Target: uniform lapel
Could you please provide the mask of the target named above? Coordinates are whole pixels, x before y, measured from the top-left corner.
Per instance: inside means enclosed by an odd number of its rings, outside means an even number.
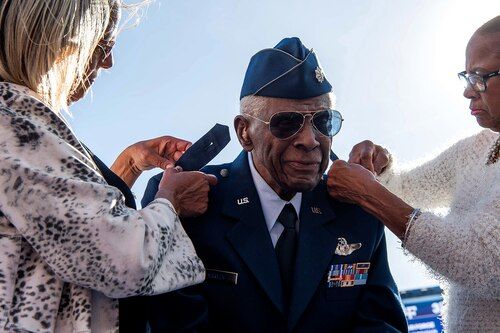
[[[294,284],[294,288],[288,322],[289,330],[294,327],[310,301],[326,271],[335,249],[336,243],[334,236],[330,231],[333,223],[331,223],[335,216],[328,201],[328,195],[324,183],[320,183],[312,192],[307,192],[303,193],[300,215],[299,234],[299,243],[295,267]]]
[[[255,277],[266,294],[280,311],[284,313],[281,282],[277,260],[270,236],[265,221],[260,202],[251,174],[248,164],[248,158],[246,152],[243,152],[233,163],[230,171],[231,177],[227,185],[231,190],[224,202],[222,213],[238,221],[227,235],[228,240]]]

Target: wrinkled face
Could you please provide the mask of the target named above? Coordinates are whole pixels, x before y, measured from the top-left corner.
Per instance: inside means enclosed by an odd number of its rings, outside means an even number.
[[[471,114],[475,116],[478,123],[481,127],[487,128],[500,133],[500,76],[495,76],[486,81],[486,92],[476,92],[470,87],[466,88],[463,95],[470,100],[470,104]],[[483,75],[500,70],[500,33],[495,34],[474,34],[469,42],[466,52],[466,71],[469,73],[476,73]]]
[[[269,130],[269,126],[255,119],[245,117],[248,128],[249,144],[245,145],[239,138],[246,150],[252,152],[255,167],[267,183],[284,199],[289,199],[297,192],[310,191],[317,185],[328,165],[328,160],[331,143],[331,138],[324,136],[315,129],[311,123],[311,117],[307,117],[304,125],[300,131],[292,137],[284,140],[274,137]],[[268,98],[267,108],[254,115],[267,122],[273,114],[285,111],[298,111],[304,114],[309,114],[331,108],[331,102],[323,96],[303,100],[297,100],[273,98]]]
[[[68,99],[70,103],[75,102],[83,98],[98,76],[101,69],[110,69],[113,65],[113,58],[112,49],[115,43],[121,12],[119,7],[116,4],[111,12],[110,21],[103,38],[99,43],[93,53],[89,64],[86,71],[86,78]]]

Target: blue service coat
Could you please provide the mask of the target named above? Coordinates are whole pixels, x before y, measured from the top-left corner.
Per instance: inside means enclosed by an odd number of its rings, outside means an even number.
[[[207,278],[203,284],[174,293],[146,298],[145,308],[149,308],[149,321],[153,332],[176,331],[265,332],[407,332],[407,325],[396,286],[388,267],[384,229],[380,222],[357,206],[338,202],[329,196],[323,179],[313,191],[303,193],[300,214],[300,223],[293,292],[289,314],[285,315],[280,276],[277,260],[248,164],[247,154],[243,151],[233,163],[216,166],[206,166],[203,171],[218,176],[218,183],[211,191],[208,211],[201,217],[182,222],[207,270]],[[327,282],[332,265],[370,262],[367,284],[348,287],[333,287]],[[346,256],[334,254],[340,237],[351,243],[362,243],[361,248]],[[142,204],[146,205],[155,197],[161,174],[150,179]]]

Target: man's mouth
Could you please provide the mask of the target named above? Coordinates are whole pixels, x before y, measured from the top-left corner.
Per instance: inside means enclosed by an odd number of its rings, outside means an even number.
[[[286,164],[287,164],[294,169],[301,171],[312,171],[316,172],[319,168],[320,162],[314,161],[287,161]]]

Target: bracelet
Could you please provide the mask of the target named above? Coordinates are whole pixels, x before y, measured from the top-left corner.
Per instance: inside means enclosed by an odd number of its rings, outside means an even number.
[[[410,232],[411,228],[415,222],[421,214],[422,213],[420,209],[416,207],[408,217],[408,219],[406,223],[406,227],[402,242],[402,247],[405,248]]]

